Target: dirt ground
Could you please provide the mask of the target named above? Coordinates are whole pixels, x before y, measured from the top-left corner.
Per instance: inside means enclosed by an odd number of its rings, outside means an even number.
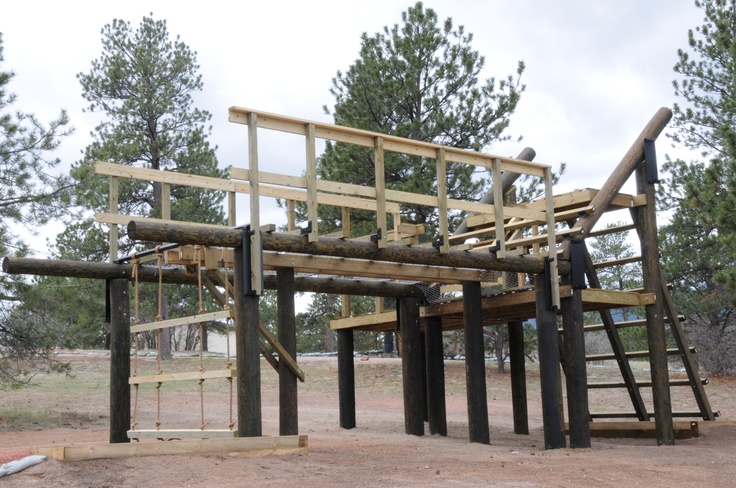
[[[491,446],[468,443],[464,364],[459,361],[446,361],[448,437],[404,435],[400,359],[356,359],[357,429],[339,429],[336,358],[299,358],[307,379],[299,389],[299,433],[309,435],[310,454],[255,458],[218,455],[176,455],[70,462],[47,460],[19,473],[0,479],[0,487],[67,486],[289,486],[312,487],[337,486],[595,486],[599,487],[644,486],[648,488],[682,486],[733,486],[736,475],[736,423],[736,378],[712,378],[706,389],[713,408],[722,412],[721,420],[710,424],[700,421],[700,438],[677,441],[675,446],[657,447],[654,439],[593,439],[592,449],[544,450],[538,375],[532,364],[528,365],[530,436],[513,434],[509,375],[495,373],[496,365],[489,363],[487,377]],[[73,364],[73,378],[39,375],[35,388],[3,393],[0,405],[0,456],[12,449],[108,441],[108,358],[104,352],[73,352],[63,356]],[[194,382],[190,385],[164,387],[161,405],[162,428],[198,428],[201,422],[199,388]],[[206,380],[205,420],[210,428],[226,428],[229,416],[229,393],[225,380]],[[278,380],[271,367],[263,362],[263,435],[278,435]],[[591,411],[631,410],[626,393],[609,391],[590,394]],[[155,389],[141,389],[137,417],[139,428],[152,428],[156,415]],[[673,409],[694,410],[694,402],[689,388],[672,388]],[[199,360],[179,357],[163,364],[166,371],[195,370]],[[617,379],[615,366],[588,366],[597,379]],[[141,373],[156,367],[154,357],[141,360]],[[222,368],[223,359],[206,359],[207,369]],[[637,366],[637,376],[647,377],[646,363]]]

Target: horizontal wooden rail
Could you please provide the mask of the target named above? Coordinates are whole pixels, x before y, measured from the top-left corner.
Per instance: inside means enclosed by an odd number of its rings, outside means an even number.
[[[444,149],[446,161],[473,165],[492,169],[493,159],[500,159],[502,170],[516,173],[544,177],[544,169],[551,166],[517,159],[507,158],[420,141],[347,127],[312,121],[259,111],[241,107],[230,107],[229,112],[229,121],[236,123],[248,125],[248,115],[252,113],[257,114],[257,127],[306,136],[306,128],[309,124],[314,126],[314,134],[316,138],[371,148],[375,147],[375,140],[378,136],[383,139],[383,147],[385,151],[436,159],[438,149]]]
[[[646,319],[638,319],[634,320],[617,322],[615,324],[616,328],[624,328],[646,326]],[[593,324],[584,326],[584,331],[586,332],[599,331],[606,330],[604,324]],[[671,323],[673,321],[668,317],[664,317],[664,321],[667,323]],[[677,317],[680,321],[684,321],[684,317],[685,316],[681,315]],[[562,329],[560,327],[559,331],[562,333]]]
[[[238,431],[226,429],[164,429],[160,430],[152,429],[140,429],[138,430],[131,430],[127,431],[128,438],[132,439],[145,438],[168,439],[220,439],[233,438],[237,437]]]

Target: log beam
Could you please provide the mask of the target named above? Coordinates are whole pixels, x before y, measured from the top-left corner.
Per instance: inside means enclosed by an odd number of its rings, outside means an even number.
[[[544,271],[544,259],[536,256],[508,256],[504,259],[499,259],[491,252],[450,250],[448,254],[440,254],[435,248],[403,245],[390,243],[380,250],[375,243],[356,240],[320,237],[317,242],[309,242],[305,237],[281,233],[264,233],[262,237],[263,249],[267,251],[288,252],[349,258],[425,265],[518,272],[538,274]],[[169,222],[131,221],[128,225],[128,235],[133,239],[155,242],[160,241],[214,246],[237,247],[242,239],[240,230],[228,229],[199,228]],[[569,263],[562,260],[559,264],[559,274],[569,274]]]

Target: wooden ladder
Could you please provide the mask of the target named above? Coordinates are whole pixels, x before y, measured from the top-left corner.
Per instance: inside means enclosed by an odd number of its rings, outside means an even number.
[[[648,357],[649,351],[626,351],[617,329],[625,327],[637,327],[646,326],[646,320],[637,320],[615,323],[610,310],[600,310],[601,324],[585,326],[584,332],[605,330],[613,353],[586,356],[587,361],[616,360],[622,376],[622,382],[608,382],[588,383],[588,389],[626,388],[633,406],[634,412],[590,412],[591,419],[636,418],[641,421],[649,421],[654,417],[654,413],[648,412],[641,394],[641,388],[651,388],[651,381],[636,381],[629,360],[635,358]],[[663,300],[665,320],[669,325],[677,347],[667,350],[667,355],[680,356],[688,379],[670,379],[670,386],[690,386],[698,407],[698,411],[671,412],[673,417],[699,417],[707,421],[714,421],[719,413],[712,410],[704,388],[708,381],[699,376],[697,364],[693,358],[694,348],[689,347],[681,322],[681,318],[678,314],[667,285],[663,279],[659,292],[659,299]],[[585,269],[589,284],[594,288],[600,288],[600,281],[586,246],[585,251]]]

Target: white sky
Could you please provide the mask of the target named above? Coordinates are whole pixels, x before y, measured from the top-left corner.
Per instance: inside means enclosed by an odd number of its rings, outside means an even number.
[[[400,23],[400,13],[413,4],[409,1],[381,0],[350,2],[345,0],[201,2],[127,0],[123,2],[25,0],[4,5],[0,21],[5,59],[0,69],[17,73],[9,90],[19,95],[15,107],[48,121],[65,108],[77,133],[64,141],[58,155],[67,166],[80,158],[96,122],[92,115],[81,112],[84,104],[76,74],[90,70],[91,62],[102,54],[100,29],[114,18],[128,20],[136,27],[144,15],[167,20],[169,31],[197,52],[205,89],[196,99],[197,106],[214,114],[211,143],[217,146],[221,166],[246,166],[246,127],[227,122],[227,108],[235,105],[312,120],[331,122],[321,109],[334,103],[328,91],[336,70],[345,70],[358,58],[361,34],[379,32],[383,26]],[[491,153],[514,157],[527,144],[537,151],[536,161],[556,166],[567,161],[568,171],[557,191],[600,186],[660,106],[671,107],[675,100],[672,87],[677,48],[687,48],[687,30],[702,24],[703,14],[690,0],[428,0],[424,6],[436,9],[441,20],[448,16],[474,34],[473,47],[486,57],[486,77],[502,78],[514,72],[519,59],[528,66],[522,80],[527,86],[508,132],[525,139],[520,143],[507,143],[490,148]],[[272,147],[261,167],[284,173],[299,174],[304,161],[303,141]],[[669,141],[661,137],[658,146],[659,160],[672,151]]]

